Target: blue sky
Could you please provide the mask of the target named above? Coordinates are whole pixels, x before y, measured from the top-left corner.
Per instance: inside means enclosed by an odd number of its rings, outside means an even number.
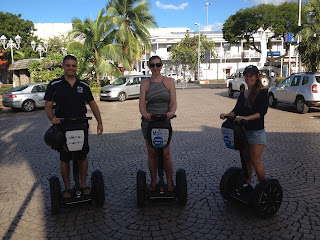
[[[18,14],[22,14],[22,18],[30,20],[36,23],[63,23],[72,22],[73,17],[77,17],[83,20],[88,17],[95,18],[101,8],[105,7],[108,0],[56,0],[52,1],[34,0],[16,0],[12,1],[6,0],[2,0],[0,11]],[[199,22],[203,28],[207,21],[207,13],[204,9],[205,5],[205,0],[150,0],[152,12],[159,27],[188,27],[193,30],[197,30],[197,26],[194,25],[195,22]],[[209,24],[215,30],[222,30],[222,25],[229,16],[235,13],[240,9],[250,7],[262,3],[269,3],[278,4],[289,0],[208,0],[208,3],[214,4],[209,6]]]

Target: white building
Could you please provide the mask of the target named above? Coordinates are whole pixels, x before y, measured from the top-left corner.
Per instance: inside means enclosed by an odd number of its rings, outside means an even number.
[[[227,44],[227,41],[223,39],[223,33],[215,31],[199,31],[207,36],[207,40],[215,42],[216,50],[216,58],[211,58],[210,63],[200,63],[200,79],[224,79],[228,76],[233,73],[239,68],[245,67],[251,64],[258,65],[261,61],[261,54],[254,50],[249,48],[245,48],[244,41],[238,44]],[[163,72],[164,74],[175,73],[184,75],[186,79],[193,79],[194,75],[194,71],[181,65],[174,65],[170,60],[170,54],[169,50],[172,45],[176,44],[184,38],[187,32],[189,32],[190,36],[197,35],[200,33],[192,31],[188,28],[153,28],[149,30],[151,37],[151,51],[145,53],[142,57],[141,61],[137,62],[136,67],[136,71],[146,73],[148,74],[147,61],[151,56],[156,55],[160,56],[164,63]],[[36,29],[35,33],[39,38],[47,40],[49,37],[60,36],[66,36],[68,32],[72,30],[72,23],[39,23],[34,25]],[[288,69],[295,71],[296,54],[294,48],[292,48],[288,55],[280,61],[276,62],[278,69],[278,76],[285,76],[289,73]],[[274,40],[272,52],[277,55],[281,55],[285,53],[282,40]],[[258,33],[255,36],[256,46],[261,49],[261,42],[264,44],[262,35],[261,37]]]

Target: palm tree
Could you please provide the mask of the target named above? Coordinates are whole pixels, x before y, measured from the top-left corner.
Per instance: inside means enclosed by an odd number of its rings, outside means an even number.
[[[97,83],[98,87],[101,87],[100,76],[109,73],[115,75],[119,75],[121,74],[115,63],[122,62],[123,60],[121,52],[121,45],[113,42],[113,40],[110,34],[112,25],[108,23],[108,17],[104,15],[105,11],[102,8],[98,14],[97,19],[93,21],[93,20],[88,18],[83,22],[78,18],[73,19],[73,30],[70,36],[74,39],[81,38],[83,43],[79,43],[79,41],[75,41],[71,42],[68,46],[68,50],[76,49],[81,50],[83,57],[92,64],[94,71],[94,75],[96,75]],[[89,68],[88,64],[86,67]]]
[[[134,62],[136,58],[140,58],[142,55],[142,46],[148,46],[150,34],[147,28],[150,27],[155,27],[156,23],[153,16],[152,16],[149,3],[145,0],[110,0],[106,7],[108,19],[113,26],[113,31],[110,33],[114,38],[116,42],[122,45],[122,49],[125,59],[123,63],[124,67],[131,69]]]

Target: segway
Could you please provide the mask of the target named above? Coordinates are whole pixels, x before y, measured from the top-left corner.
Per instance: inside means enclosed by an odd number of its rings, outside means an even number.
[[[88,120],[93,119],[90,117],[86,117],[82,118],[76,118],[68,119],[66,118],[61,120],[61,124],[49,128],[47,132],[57,127],[63,134],[65,143],[62,147],[67,151],[72,152],[73,171],[74,187],[70,190],[71,198],[64,198],[62,195],[60,182],[58,176],[51,176],[49,180],[50,184],[51,209],[51,213],[55,214],[59,213],[60,208],[64,208],[95,203],[95,206],[99,208],[103,207],[105,199],[105,191],[103,177],[100,170],[95,170],[91,176],[91,194],[83,194],[81,190],[80,184],[79,161],[79,156],[80,152],[83,148],[88,147]]]
[[[222,125],[222,135],[226,146],[231,149],[240,150],[240,155],[242,168],[236,167],[232,167],[227,170],[222,177],[220,184],[220,193],[225,200],[230,200],[235,199],[249,206],[253,206],[258,216],[266,219],[275,215],[281,206],[283,195],[283,190],[278,180],[274,179],[267,179],[257,184],[254,188],[246,183],[249,178],[245,151],[248,145],[244,127],[247,121],[241,119],[240,123],[236,122],[234,117],[227,117],[227,120]]]
[[[174,191],[168,191],[167,185],[164,184],[163,149],[167,147],[170,142],[172,133],[172,129],[170,121],[166,121],[167,118],[165,114],[162,115],[152,115],[151,117],[152,121],[149,122],[148,131],[148,141],[153,148],[157,149],[158,159],[158,174],[159,180],[155,187],[155,191],[149,191],[146,184],[146,172],[142,170],[143,169],[138,170],[136,179],[137,181],[136,194],[138,207],[145,207],[145,200],[163,200],[176,201],[176,198],[183,207],[187,201],[187,186],[186,173],[184,169],[180,168],[176,171],[176,186]]]

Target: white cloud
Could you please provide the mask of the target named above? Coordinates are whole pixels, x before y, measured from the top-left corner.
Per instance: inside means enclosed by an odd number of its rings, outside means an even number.
[[[257,5],[260,4],[271,4],[278,5],[285,2],[290,2],[294,0],[244,0],[244,2],[252,2]],[[309,0],[302,0],[302,2],[306,2]]]
[[[204,25],[203,30],[220,31],[222,31],[223,25],[223,23],[217,22],[213,23],[215,24],[211,24],[207,26],[205,26]],[[201,27],[202,29],[202,26]]]
[[[159,2],[161,1],[157,1],[156,4],[157,7],[163,9],[179,10],[184,10],[184,8],[188,6],[188,2],[180,4],[179,6],[175,6],[170,4],[169,5],[165,5],[161,3]]]

